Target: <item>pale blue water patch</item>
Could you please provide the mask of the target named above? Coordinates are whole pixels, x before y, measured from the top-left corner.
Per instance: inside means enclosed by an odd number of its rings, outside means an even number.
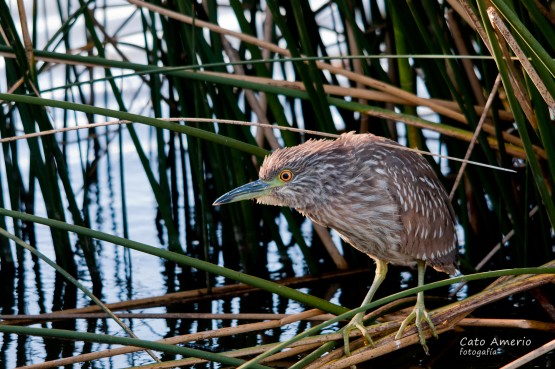
[[[410,284],[413,279],[413,275],[411,272],[407,271],[401,271],[400,274],[400,288],[402,289],[406,289],[410,287]]]
[[[24,306],[24,311],[19,311],[18,306],[14,306],[18,314],[40,314],[39,301],[44,298],[43,302],[44,306],[51,306],[54,295],[49,291],[54,291],[55,277],[56,271],[45,262],[39,261],[39,267],[41,275],[41,294],[38,293],[38,287],[34,269],[36,263],[32,260],[31,253],[25,250],[24,252],[24,279],[23,284],[25,287],[23,290],[23,296],[17,296],[17,299],[22,299],[27,302]],[[36,237],[39,247],[39,251],[52,260],[56,260],[53,248],[48,246],[51,241],[49,228],[39,225],[36,229]],[[16,293],[21,289],[15,289]]]
[[[343,324],[338,322],[339,323],[334,323],[322,329],[321,334],[325,334],[336,333]],[[329,301],[337,305],[342,306],[342,304],[340,301],[341,296],[343,292],[342,288],[338,288],[330,299]],[[315,322],[312,324],[317,325],[315,324],[320,324],[320,322]]]
[[[338,232],[332,229],[330,229],[330,235],[332,239],[334,244],[337,248],[340,254],[343,255],[344,255],[343,243],[342,244],[341,238]]]
[[[273,299],[274,301],[273,305],[274,307],[273,312],[276,314],[282,313],[289,314],[295,314],[305,310],[303,305],[293,300],[289,300],[286,308],[284,312],[280,312],[276,307],[280,306],[278,299],[280,298],[276,295],[273,295]],[[283,342],[292,338],[299,333],[299,327],[302,322],[294,322],[283,327],[279,338],[279,342]],[[305,293],[310,293],[309,288],[299,288],[297,291]]]
[[[300,248],[297,243],[287,248],[287,253],[289,257],[292,262],[292,267],[296,276],[301,276],[305,274],[306,268],[306,264]],[[287,221],[284,216],[280,213],[278,220],[278,225],[279,231],[282,237],[282,241],[286,246],[290,244],[293,237],[289,230],[289,227]],[[310,245],[309,235],[310,237],[311,230],[310,226],[306,227],[307,221],[304,221],[301,226],[301,231],[306,243]]]
[[[159,258],[140,252],[131,250],[129,264],[124,263],[126,250],[123,246],[109,244],[102,241],[98,256],[99,267],[103,272],[103,283],[105,287],[104,292],[106,298],[121,301],[121,290],[116,293],[126,272],[125,268],[130,268],[129,272],[133,287],[133,295],[137,298],[142,295],[150,296],[164,293],[164,280],[160,273],[161,267]],[[156,227],[153,221],[156,215],[157,204],[143,168],[132,144],[126,139],[124,147],[124,171],[129,238],[153,246],[160,247]],[[119,157],[118,147],[115,141],[110,144],[110,168],[105,156],[98,162],[98,185],[102,190],[98,199],[91,199],[90,214],[96,214],[92,219],[91,228],[123,237],[120,176]],[[148,148],[148,130],[144,127],[137,129],[141,136],[143,148]],[[108,187],[113,192],[108,196]],[[72,168],[75,174],[78,168]]]
[[[283,268],[283,264],[280,261],[280,259],[276,243],[272,241],[268,243],[267,254],[267,258],[268,260],[267,267],[269,274],[277,272]]]
[[[108,303],[161,295],[167,293],[163,262],[157,257],[135,251],[126,251],[124,247],[94,240],[98,266],[102,276],[103,289],[101,299]],[[128,140],[125,146],[125,174],[130,238],[156,247],[160,247],[155,221],[157,205],[141,164]],[[109,146],[110,164],[109,168],[106,154],[98,160],[97,176],[98,182],[92,184],[89,194],[90,198],[89,214],[92,228],[122,237],[121,200],[117,146],[113,143]],[[23,290],[16,288],[14,312],[18,314],[40,314],[42,305],[48,313],[53,305],[56,271],[43,262],[39,261],[40,275],[35,275],[35,264],[29,252],[25,251]],[[8,361],[2,365],[7,368],[15,367],[17,355],[24,355],[26,364],[43,362],[47,356],[43,338],[12,335],[8,338],[0,334],[0,346],[6,343],[4,356]],[[83,182],[80,156],[91,154],[77,151],[77,137],[75,133],[68,135],[68,141],[74,143],[67,146],[70,179],[79,207],[83,202]],[[137,336],[147,339],[162,339],[168,328],[165,319],[144,321],[135,320],[128,322]],[[52,260],[56,260],[49,227],[35,225],[37,248]],[[121,367],[136,364],[138,358],[145,363],[152,360],[143,354],[136,354],[103,362],[109,367]],[[91,290],[92,286],[85,261],[80,255],[76,259],[80,282]],[[103,320],[98,323],[96,331],[125,336],[120,327],[109,320]],[[28,171],[29,162],[27,144],[18,144],[22,148],[19,152],[22,172]],[[46,217],[42,196],[37,183],[35,214]],[[89,306],[92,301],[81,292],[77,291],[77,307]],[[80,331],[87,331],[90,326],[86,321],[78,320],[75,328]],[[109,347],[102,344],[92,344],[92,351],[99,351]],[[166,309],[162,307],[147,310],[151,312],[165,313]],[[74,251],[77,237],[70,233],[71,244]],[[75,354],[79,353],[84,345],[76,342]],[[148,139],[147,130],[143,130],[143,145]],[[25,352],[18,352],[22,341],[26,347]],[[65,219],[70,223],[74,222],[69,212]],[[4,186],[4,198],[8,198],[6,186]],[[106,143],[101,137],[101,146]],[[65,193],[61,192],[65,203]],[[23,306],[24,311],[20,311],[19,306]],[[5,184],[7,178],[1,178]]]

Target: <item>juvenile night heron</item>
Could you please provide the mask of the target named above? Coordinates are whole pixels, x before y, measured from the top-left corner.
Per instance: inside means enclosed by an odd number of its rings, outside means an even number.
[[[346,133],[335,140],[310,140],[300,145],[277,150],[265,158],[259,173],[260,179],[237,188],[218,198],[214,205],[255,198],[261,204],[292,207],[315,222],[338,231],[343,240],[373,259],[376,264],[376,275],[362,305],[368,304],[385,277],[388,263],[418,267],[418,286],[423,285],[426,264],[449,275],[456,272],[457,245],[454,224],[454,213],[447,194],[430,165],[421,155],[411,151],[403,150],[396,142],[369,134]],[[400,338],[407,325],[414,319],[423,349],[428,352],[421,322],[426,321],[437,338],[434,326],[425,308],[423,292],[419,292],[414,310],[403,322],[395,338]],[[360,330],[368,342],[372,342],[363,324],[364,311],[356,315],[343,329],[346,353],[349,354],[349,334],[355,328]]]

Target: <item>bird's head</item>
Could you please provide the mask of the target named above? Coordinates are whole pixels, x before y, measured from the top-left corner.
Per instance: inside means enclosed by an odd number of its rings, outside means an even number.
[[[344,168],[350,151],[348,147],[337,141],[325,140],[311,140],[297,146],[277,150],[265,158],[259,172],[259,179],[255,181],[236,188],[220,197],[213,204],[218,205],[250,199],[256,199],[258,203],[270,205],[285,206],[300,209],[311,207],[317,205],[331,195],[330,191],[335,192],[339,190],[342,177],[347,174],[348,170]]]

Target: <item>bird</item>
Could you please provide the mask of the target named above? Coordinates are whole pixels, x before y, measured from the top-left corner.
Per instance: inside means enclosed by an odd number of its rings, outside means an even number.
[[[259,179],[234,189],[215,200],[214,205],[218,205],[255,198],[259,204],[281,206],[293,208],[316,223],[335,230],[343,240],[375,261],[376,267],[373,282],[361,306],[369,304],[386,276],[388,264],[417,267],[418,286],[423,286],[426,266],[451,275],[457,274],[458,246],[455,226],[456,222],[454,210],[445,189],[429,163],[417,152],[409,150],[395,141],[368,133],[358,134],[348,131],[334,140],[324,139],[311,139],[299,145],[278,149],[265,157],[259,171]],[[428,353],[422,322],[427,323],[433,335],[437,338],[437,333],[424,304],[424,295],[422,291],[417,294],[415,307],[402,323],[395,339],[400,339],[407,326],[414,320],[422,347]],[[357,329],[361,331],[366,343],[373,344],[372,340],[364,326],[364,312],[358,312],[342,330],[346,355],[350,355],[349,342],[351,330]]]

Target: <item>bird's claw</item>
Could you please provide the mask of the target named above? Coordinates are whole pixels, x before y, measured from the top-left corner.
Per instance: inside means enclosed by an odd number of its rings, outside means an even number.
[[[363,323],[364,313],[357,313],[347,325],[342,328],[345,355],[348,356],[351,354],[349,340],[350,342],[350,334],[354,329],[358,329],[361,332],[365,342],[365,344],[369,344],[373,346],[374,344]]]
[[[423,304],[417,304],[412,311],[402,323],[394,339],[400,339],[403,332],[411,321],[415,319],[415,325],[416,325],[420,342],[426,354],[430,354],[426,343],[426,339],[423,332],[422,325],[422,321],[425,321],[429,326],[433,336],[438,339],[438,336],[434,325],[430,318],[429,314],[426,310]]]

